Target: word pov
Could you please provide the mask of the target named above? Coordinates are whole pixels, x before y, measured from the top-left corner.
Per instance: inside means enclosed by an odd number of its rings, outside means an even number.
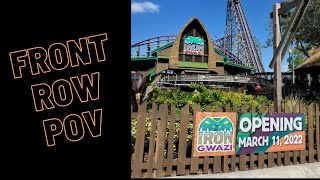
[[[108,39],[106,33],[81,38],[77,41],[73,40],[66,41],[65,43],[52,43],[47,49],[42,47],[35,47],[12,52],[9,53],[13,75],[13,79],[19,79],[29,75],[35,76],[56,71],[69,71],[68,68],[86,67],[94,62],[102,63],[106,61],[104,42]],[[51,83],[41,82],[31,85],[31,91],[33,99],[34,110],[37,112],[49,111],[59,107],[67,107],[76,99],[81,103],[99,100],[100,71],[86,74],[82,74],[78,76],[74,76],[63,79],[58,79]],[[48,147],[56,145],[56,136],[64,136],[65,139],[71,142],[80,141],[87,134],[93,138],[101,136],[102,119],[102,108],[97,109],[91,110],[76,113],[72,113],[64,117],[57,117],[59,113],[52,113],[56,117],[51,117],[46,119],[42,119],[42,124],[46,141]]]

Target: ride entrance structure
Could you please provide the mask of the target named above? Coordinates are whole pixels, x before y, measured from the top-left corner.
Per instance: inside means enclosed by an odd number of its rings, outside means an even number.
[[[177,35],[168,35],[152,38],[136,43],[131,46],[131,69],[132,79],[138,78],[137,74],[150,75],[150,79],[155,83],[161,86],[187,86],[193,83],[197,83],[216,88],[244,87],[248,85],[253,88],[257,83],[264,85],[263,82],[257,82],[255,78],[250,76],[256,72],[265,72],[261,60],[261,53],[259,53],[257,46],[252,36],[241,6],[240,1],[232,0],[228,0],[228,7],[225,38],[213,40],[210,36],[206,28],[198,17],[193,17],[185,24]],[[229,24],[237,24],[233,27]],[[235,47],[234,44],[240,45]]]

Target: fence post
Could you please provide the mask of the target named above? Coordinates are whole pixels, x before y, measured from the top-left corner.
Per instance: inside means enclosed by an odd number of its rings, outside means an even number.
[[[157,117],[157,106],[154,102],[152,106],[151,121],[150,137],[149,146],[149,152],[148,154],[149,158],[146,177],[148,178],[152,178],[153,176],[153,170],[155,158],[154,154],[155,146],[155,137],[156,133]]]
[[[193,154],[193,149],[192,147],[191,154],[191,159],[190,174],[197,174],[199,171],[199,157],[194,157]],[[194,105],[193,118],[194,116],[193,121],[193,135],[194,137],[195,122],[196,116],[196,112],[201,112],[201,110],[200,105],[196,104]]]
[[[138,178],[142,177],[141,168],[142,168],[142,164],[144,149],[145,132],[146,118],[146,102],[145,102],[139,107],[138,111],[137,124],[137,129],[135,143],[134,155],[132,169],[132,178]]]
[[[319,119],[320,117],[319,106],[320,105],[316,104],[316,112],[315,110],[316,116],[316,139],[317,155],[317,161],[320,162],[320,123]]]
[[[176,109],[174,105],[172,103],[171,105],[170,120],[169,119],[170,123],[169,126],[168,143],[167,159],[166,170],[166,176],[171,176],[172,172],[173,156],[173,151],[174,137],[175,131],[176,113]]]
[[[222,169],[223,173],[226,173],[228,170],[228,161],[229,157],[230,156],[227,155],[223,156],[222,163]],[[228,103],[225,107],[225,112],[230,112],[230,104]]]
[[[264,168],[264,164],[265,166],[264,161],[264,153],[258,153],[258,169],[260,169]],[[259,111],[259,113],[261,113],[265,112],[265,104],[264,103],[260,106]]]
[[[213,159],[214,163],[213,161],[213,173],[220,173],[221,171],[221,156],[214,156]],[[218,112],[222,112],[222,110],[220,106],[218,105],[216,105],[216,110],[214,111]]]
[[[158,123],[156,145],[156,161],[157,167],[156,176],[158,177],[162,177],[163,175],[163,168],[164,152],[166,133],[166,128],[168,109],[167,104],[161,104],[160,107],[159,116],[160,114],[160,119]]]
[[[231,172],[235,172],[236,168],[236,155],[231,155],[231,161],[230,170]],[[238,108],[234,103],[233,106],[233,112],[238,112]]]
[[[252,152],[249,156],[249,169],[252,170],[255,168],[255,154],[253,153]],[[251,112],[254,113],[256,112],[255,106],[253,104],[251,107]]]
[[[209,169],[209,158],[210,157],[206,156],[204,158],[203,168],[203,172],[204,174],[208,174],[208,169],[209,171],[208,167]],[[211,112],[211,105],[208,105],[206,108],[206,112]]]
[[[189,104],[187,104],[181,109],[180,126],[179,142],[178,151],[178,160],[177,175],[185,175],[186,173],[185,164],[186,158],[187,132],[188,125],[189,119]]]
[[[246,164],[246,154],[240,154],[239,157],[239,170],[241,171],[245,171],[247,169]],[[241,112],[247,112],[247,104],[244,104],[241,108]]]
[[[306,150],[300,150],[300,164],[305,164],[306,160]],[[301,101],[299,107],[300,113],[305,113],[306,112],[305,108],[301,103]]]
[[[308,155],[308,159],[309,163],[311,163],[315,161],[314,156],[314,130],[313,126],[314,122],[313,115],[314,105],[311,103],[308,108],[308,152],[309,150]]]
[[[271,168],[269,167],[274,167],[275,166],[274,157],[274,153],[272,152],[268,152],[268,167]],[[270,103],[272,102],[269,102],[268,109],[269,113],[273,113],[274,111],[274,106]]]
[[[290,157],[290,151],[285,151],[284,154],[284,166],[290,165],[291,164]],[[289,111],[288,102],[288,98],[285,98],[285,108],[284,106],[285,110],[285,113],[288,113]]]
[[[294,150],[293,153],[293,157],[292,164],[297,164],[297,159],[299,151],[298,150]],[[294,108],[293,112],[299,112],[299,107],[297,103]]]

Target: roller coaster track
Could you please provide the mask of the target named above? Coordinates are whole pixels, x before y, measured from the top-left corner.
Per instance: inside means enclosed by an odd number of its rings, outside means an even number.
[[[132,53],[135,52],[134,55],[130,55],[133,57],[139,57],[143,56],[147,57],[152,55],[150,53],[157,48],[174,41],[176,37],[175,35],[162,35],[164,36],[159,36],[147,39],[137,43],[131,45],[131,49],[134,49],[135,47],[135,50],[131,50]],[[221,41],[221,39],[214,40],[212,40],[214,45],[215,50],[216,50],[222,53],[228,57],[230,61],[232,61],[234,63],[244,65],[243,61],[236,56],[231,52],[221,46],[217,45],[220,44],[217,42]]]
[[[219,42],[221,46],[222,46],[229,50],[234,54],[235,54],[242,59],[246,66],[250,66],[255,68],[255,72],[260,72],[258,73],[264,72],[264,68],[262,63],[261,50],[254,38],[251,32],[246,18],[241,4],[240,0],[228,0],[227,11],[226,26],[225,31],[224,40]]]

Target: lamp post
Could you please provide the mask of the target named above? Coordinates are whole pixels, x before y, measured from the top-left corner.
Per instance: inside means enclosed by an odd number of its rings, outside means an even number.
[[[292,57],[291,59],[292,63],[292,83],[295,84],[295,80],[294,67],[294,60],[293,56],[291,56],[292,50],[293,49],[289,49],[289,57]]]

